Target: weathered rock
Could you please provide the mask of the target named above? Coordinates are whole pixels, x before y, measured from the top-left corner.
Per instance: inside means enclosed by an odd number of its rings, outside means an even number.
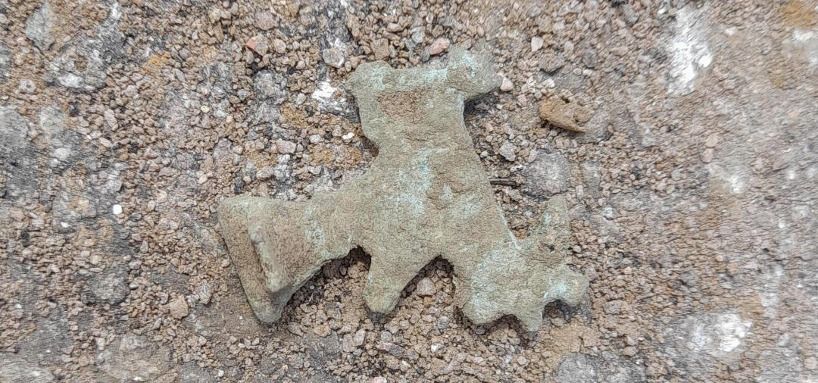
[[[273,13],[268,11],[262,11],[255,14],[255,19],[254,25],[258,28],[265,31],[270,30],[276,27],[277,23],[275,17]]]
[[[262,56],[266,54],[270,48],[269,43],[265,36],[259,34],[254,36],[247,40],[245,46],[252,51]]]
[[[346,59],[344,53],[341,49],[334,47],[323,50],[322,55],[322,59],[326,64],[335,68],[342,68]]]
[[[7,79],[9,70],[11,65],[11,53],[9,49],[4,45],[0,43],[0,82],[4,82]]]
[[[503,77],[501,85],[500,88],[501,91],[508,92],[512,90],[513,89],[513,85],[512,81],[507,78]]]
[[[26,361],[32,363],[36,363],[40,365],[50,365],[59,364],[63,354],[69,352],[74,346],[74,342],[69,333],[69,324],[64,312],[60,310],[55,310],[46,318],[42,318],[36,321],[36,329],[24,338],[18,345],[19,351],[19,355],[24,356]]]
[[[91,292],[97,300],[113,305],[118,304],[124,301],[130,293],[127,281],[127,272],[122,268],[115,267],[98,274],[94,277],[91,284]]]
[[[43,154],[35,148],[28,139],[29,121],[19,114],[15,108],[6,106],[0,106],[0,168],[5,178],[5,185],[0,189],[0,193],[5,192],[4,198],[11,199],[21,198],[34,191],[38,188],[37,173],[37,166]]]
[[[195,363],[190,362],[186,363],[179,368],[179,382],[184,383],[209,383],[218,381],[206,370],[196,365]]]
[[[602,306],[604,310],[607,314],[612,315],[616,315],[621,313],[624,302],[621,300],[612,300],[607,302]]]
[[[276,146],[279,153],[287,154],[291,154],[295,152],[297,148],[296,144],[290,141],[278,139],[276,143]]]
[[[168,309],[171,316],[177,320],[182,319],[189,315],[189,307],[184,296],[178,296],[172,300],[168,304]]]
[[[543,47],[544,43],[544,39],[538,36],[535,36],[531,38],[531,51],[534,52],[538,51],[539,49]]]
[[[745,348],[745,338],[751,335],[752,321],[743,317],[733,310],[727,310],[723,312],[699,314],[687,317],[667,328],[666,339],[670,340],[667,352],[689,363],[705,364],[710,358],[722,361],[735,361]]]
[[[557,381],[561,383],[591,383],[599,381],[598,366],[598,362],[595,358],[582,354],[569,354],[560,363],[557,370]]]
[[[125,38],[118,28],[118,24],[121,17],[121,10],[118,2],[113,2],[108,17],[96,28],[95,35],[89,38],[78,36],[71,40],[55,59],[50,62],[47,67],[46,80],[76,91],[91,91],[104,86],[109,66],[122,55]]]
[[[35,93],[37,89],[35,84],[32,80],[28,79],[21,79],[18,86],[18,91],[20,91],[20,93],[27,94],[31,94]]]
[[[28,361],[18,356],[5,353],[0,353],[0,381],[11,383],[47,383],[55,380],[54,376],[46,369],[37,366],[35,361]]]
[[[273,48],[276,53],[281,54],[286,53],[287,48],[286,44],[283,40],[279,39],[274,39],[273,42]]]
[[[517,147],[509,142],[504,142],[499,149],[499,153],[502,157],[508,161],[513,161],[516,159],[516,155]]]
[[[200,302],[205,305],[209,304],[211,300],[212,296],[212,289],[210,285],[207,281],[202,281],[197,287],[195,292],[198,297]]]
[[[378,39],[372,42],[372,49],[376,59],[379,60],[385,60],[389,58],[390,54],[390,50],[389,41],[385,39]]]
[[[583,64],[588,68],[592,69],[596,67],[598,59],[596,51],[592,49],[587,49],[582,52],[581,60]]]
[[[463,122],[464,101],[495,89],[500,83],[486,57],[453,48],[447,67],[396,70],[381,62],[360,65],[347,84],[357,100],[364,134],[379,147],[379,153],[366,174],[342,186],[337,192],[316,193],[310,201],[298,203],[250,196],[233,197],[223,201],[218,210],[220,227],[248,299],[258,319],[269,324],[278,320],[288,299],[328,261],[345,256],[352,248],[361,247],[372,257],[364,298],[370,309],[383,314],[393,309],[402,291],[420,269],[439,255],[454,265],[455,299],[467,317],[477,323],[486,323],[508,314],[518,317],[530,331],[539,328],[544,304],[556,300],[578,305],[584,294],[588,281],[562,263],[568,246],[569,233],[565,202],[560,198],[549,199],[542,227],[533,230],[530,237],[519,241],[509,230]]]
[[[286,93],[284,89],[286,85],[286,79],[270,71],[261,71],[254,76],[254,89],[257,93],[257,97],[262,100],[268,99],[271,100],[276,104],[280,104],[286,97]]]
[[[447,50],[450,44],[449,40],[445,38],[439,38],[434,40],[429,47],[429,54],[433,56],[440,54]]]
[[[170,368],[170,352],[167,348],[154,346],[143,336],[127,334],[97,355],[96,364],[108,375],[120,381],[152,381]]]
[[[565,64],[565,59],[560,53],[549,52],[542,54],[539,64],[540,69],[546,73],[551,74],[555,73],[561,69]]]
[[[54,42],[53,31],[56,17],[48,1],[45,1],[26,21],[25,33],[27,37],[33,41],[35,45],[41,50],[47,50]]]
[[[662,337],[662,352],[677,364],[674,369],[683,370],[690,380],[706,381],[719,366],[736,364],[744,357],[749,346],[758,339],[754,331],[754,324],[750,317],[743,316],[738,309],[726,307],[716,311],[681,315],[669,323],[664,323]],[[799,365],[796,355],[784,356],[789,350],[784,346],[768,353],[761,351],[760,356],[766,376],[778,376],[769,380],[759,378],[759,382],[795,381],[784,379],[778,373],[782,372],[786,375]]]
[[[14,108],[3,106],[0,109],[0,156],[5,159],[14,156],[16,150],[25,146],[27,142],[28,123]]]
[[[563,358],[555,372],[555,380],[559,383],[620,383],[641,382],[645,382],[645,375],[643,369],[639,366],[615,355],[611,353],[605,352],[601,357],[576,353],[568,354]]]
[[[539,114],[540,118],[552,124],[557,127],[577,132],[585,132],[583,125],[591,118],[591,112],[590,110],[575,103],[567,101],[560,97],[555,96],[546,99],[542,101],[539,107]]]
[[[525,174],[526,178],[526,192],[533,195],[541,197],[562,193],[567,190],[569,183],[569,171],[567,159],[562,155],[558,153],[541,153],[536,158],[529,166],[526,170]]]
[[[354,334],[353,338],[353,342],[354,346],[359,347],[363,345],[366,339],[366,330],[364,329],[360,329]]]
[[[423,278],[418,281],[416,288],[415,293],[420,296],[430,296],[434,295],[435,291],[435,287],[433,282],[428,278]]]

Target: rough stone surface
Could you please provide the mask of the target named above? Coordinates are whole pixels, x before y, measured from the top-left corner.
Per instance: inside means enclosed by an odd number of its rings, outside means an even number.
[[[818,180],[818,81],[818,17],[816,0],[738,1],[441,1],[437,0],[287,1],[48,0],[56,17],[51,48],[42,51],[26,34],[26,23],[46,0],[0,0],[0,273],[0,368],[44,372],[61,382],[206,381],[208,375],[221,382],[446,381],[555,382],[563,360],[582,354],[604,380],[606,362],[636,374],[627,382],[818,382],[818,254],[816,200]],[[301,202],[360,178],[378,157],[378,148],[364,134],[354,98],[343,86],[360,64],[377,60],[374,47],[386,40],[391,68],[409,68],[448,60],[449,51],[431,56],[428,47],[438,38],[488,51],[513,88],[467,101],[463,121],[509,227],[521,239],[536,229],[550,193],[531,190],[533,170],[542,154],[560,154],[568,164],[565,197],[571,222],[571,265],[590,278],[589,301],[575,310],[559,303],[546,306],[540,331],[528,335],[511,315],[488,325],[474,325],[458,307],[453,266],[444,260],[432,261],[411,284],[428,277],[435,284],[434,296],[421,296],[408,286],[390,315],[374,315],[362,299],[371,260],[359,250],[329,263],[292,296],[277,325],[263,326],[254,316],[218,230],[217,206],[225,197],[244,194]],[[540,101],[556,95],[594,110],[580,135],[541,121],[536,111]],[[97,66],[95,49],[82,49],[105,32],[121,32],[124,44],[99,43],[101,58],[111,51],[109,64]],[[347,59],[340,69],[325,64],[320,54],[328,47],[343,47]],[[172,318],[166,304],[179,295],[187,298],[189,315],[182,320]],[[261,34],[270,43],[266,55],[253,54],[244,43]],[[119,353],[120,338],[140,336],[145,347]],[[100,87],[67,88],[72,73]],[[256,75],[271,72],[273,86],[256,88]],[[507,142],[518,148],[513,162],[498,151]],[[562,377],[583,376],[576,364],[565,363]],[[296,144],[295,153],[278,153],[278,139]],[[543,37],[543,48],[531,53],[532,36]],[[120,359],[116,363],[96,358],[110,352]],[[108,296],[108,280],[120,294]],[[151,351],[168,360],[151,362]]]
[[[96,356],[96,363],[105,374],[120,381],[151,381],[164,373],[170,366],[170,354],[166,348],[153,346],[144,336],[126,335],[114,342]]]
[[[343,51],[336,47],[332,47],[334,48],[325,49],[322,54],[323,61],[327,64],[335,68],[341,68],[345,61],[345,57]]]
[[[553,74],[560,70],[564,65],[565,67],[566,62],[562,54],[553,52],[545,52],[541,57],[539,61],[539,68],[543,70],[546,74]]]
[[[169,312],[172,317],[176,319],[182,319],[189,314],[189,307],[184,296],[178,296],[171,301],[168,305]]]
[[[378,39],[372,43],[372,47],[374,56],[377,60],[384,60],[388,58],[390,54],[390,50],[389,41],[386,39]]]
[[[499,153],[502,157],[508,161],[515,161],[516,157],[517,148],[513,144],[509,142],[505,142],[499,149]]]
[[[262,30],[266,31],[272,29],[276,26],[276,22],[275,17],[272,12],[266,11],[262,11],[255,14],[255,26]]]
[[[439,38],[435,39],[429,47],[429,54],[433,56],[438,55],[442,53],[447,50],[450,44],[449,40],[445,38]]]
[[[6,81],[8,77],[8,72],[10,68],[11,64],[11,53],[9,49],[4,45],[0,42],[0,82]]]
[[[193,363],[187,363],[180,368],[179,379],[179,383],[213,383],[219,381],[211,375],[207,370],[198,366]]]
[[[569,185],[568,181],[570,177],[568,160],[562,155],[558,153],[540,153],[530,165],[526,173],[526,190],[533,195],[542,197],[562,193],[566,191]]]
[[[474,151],[463,121],[464,102],[499,87],[499,81],[487,57],[456,48],[451,51],[447,66],[396,70],[381,62],[360,65],[347,84],[356,98],[365,135],[378,146],[379,154],[365,174],[330,193],[317,193],[309,201],[298,203],[243,195],[225,200],[219,208],[219,222],[232,259],[239,272],[246,295],[257,317],[266,324],[276,322],[293,294],[327,262],[344,256],[353,248],[362,247],[372,258],[364,299],[371,310],[385,314],[394,308],[404,287],[436,256],[447,260],[454,266],[456,301],[467,317],[478,324],[491,322],[505,315],[516,315],[530,332],[539,329],[544,305],[557,299],[576,306],[584,296],[588,281],[584,277],[569,270],[564,263],[569,235],[565,200],[556,198],[550,200],[541,226],[523,241],[516,238],[495,202],[486,175]]]
[[[47,82],[54,82],[69,89],[77,91],[89,91],[97,89],[104,85],[108,68],[123,54],[124,36],[117,28],[122,15],[119,3],[113,2],[111,6],[107,11],[107,16],[93,32],[91,37],[77,36],[67,43],[56,58],[48,63],[47,72],[45,78]]]
[[[536,36],[531,38],[531,51],[534,52],[538,51],[539,49],[543,47],[544,43],[544,39],[538,36]]]
[[[734,363],[746,348],[746,339],[752,335],[753,322],[734,311],[706,313],[691,316],[675,322],[666,329],[664,338],[667,344],[666,351],[672,355],[676,361],[697,367],[696,371],[703,371],[719,363]],[[697,372],[692,374],[694,378],[705,378]]]
[[[290,154],[294,153],[296,151],[297,145],[294,143],[289,141],[283,140],[279,140],[276,142],[276,146],[279,153]]]
[[[418,281],[415,291],[419,296],[430,296],[434,295],[435,291],[435,287],[433,282],[428,278],[423,278]]]
[[[646,381],[645,373],[643,368],[616,356],[610,353],[604,353],[600,356],[591,356],[577,353],[565,356],[560,363],[555,374],[555,381],[559,383],[634,383]]]
[[[4,353],[0,353],[0,381],[10,383],[49,383],[55,381],[55,378],[51,372],[46,369],[39,367],[34,363],[26,360],[17,356]]]
[[[91,292],[97,300],[103,303],[107,303],[113,305],[119,304],[125,300],[130,292],[127,283],[127,274],[119,268],[111,268],[111,270],[106,270],[96,275],[91,282]]]
[[[15,109],[8,107],[0,107],[0,140],[0,155],[9,159],[14,155],[17,149],[25,146],[27,142],[26,138],[28,129],[27,122]]]
[[[508,79],[504,77],[503,77],[500,88],[501,91],[508,92],[512,90],[513,88],[513,83]]]
[[[583,125],[592,117],[591,110],[557,96],[545,99],[540,103],[538,111],[541,119],[548,122],[557,127],[577,132],[585,132]]]
[[[30,16],[26,22],[25,32],[27,37],[32,40],[37,47],[42,50],[47,50],[54,42],[53,31],[56,17],[53,11],[49,1],[45,1],[40,8],[39,8]]]

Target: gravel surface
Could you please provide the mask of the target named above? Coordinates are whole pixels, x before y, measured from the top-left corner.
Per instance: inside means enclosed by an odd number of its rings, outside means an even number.
[[[45,0],[0,0],[0,382],[222,381],[363,382],[467,381],[506,382],[805,382],[818,380],[818,220],[815,212],[818,193],[818,1],[809,0],[719,2],[658,0],[474,1],[359,1]],[[364,173],[378,150],[362,134],[354,100],[342,84],[358,64],[382,59],[399,68],[445,59],[454,45],[490,52],[504,78],[501,89],[468,105],[465,121],[510,227],[522,238],[537,224],[549,196],[562,195],[570,203],[574,245],[570,264],[591,278],[587,301],[575,309],[551,304],[544,311],[545,325],[529,334],[511,317],[483,327],[471,324],[454,308],[451,266],[439,260],[428,265],[408,287],[393,313],[382,317],[369,312],[361,299],[369,257],[357,251],[328,265],[295,295],[278,326],[261,326],[252,315],[216,227],[215,208],[220,200],[241,193],[304,201],[317,191],[331,190]],[[581,134],[541,121],[540,102],[555,99],[589,112]]]

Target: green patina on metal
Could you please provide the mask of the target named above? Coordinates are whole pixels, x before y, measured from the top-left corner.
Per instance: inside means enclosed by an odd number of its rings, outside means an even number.
[[[356,98],[365,135],[378,146],[378,155],[365,175],[343,185],[339,190],[318,194],[305,203],[247,196],[227,198],[218,209],[221,230],[255,316],[265,323],[276,322],[291,295],[330,260],[346,256],[354,247],[361,247],[372,257],[364,298],[371,311],[386,313],[394,308],[403,289],[422,268],[437,256],[448,260],[453,265],[457,304],[473,323],[487,323],[509,313],[520,319],[529,331],[540,327],[544,305],[557,299],[573,305],[581,300],[587,287],[587,278],[568,269],[564,262],[570,236],[564,199],[553,198],[547,202],[547,219],[527,238],[519,241],[510,231],[463,122],[464,101],[495,89],[500,84],[488,57],[453,48],[447,66],[394,70],[384,63],[369,63],[358,66],[347,85]]]

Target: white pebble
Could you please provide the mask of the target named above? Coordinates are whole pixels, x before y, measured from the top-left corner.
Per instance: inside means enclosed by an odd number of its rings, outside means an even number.
[[[544,40],[540,37],[536,36],[531,38],[531,48],[532,52],[535,52],[542,48],[544,44]]]
[[[512,144],[508,142],[504,142],[499,150],[499,154],[504,158],[509,161],[513,161],[516,159],[516,155],[517,147]]]
[[[417,295],[422,296],[431,296],[435,294],[435,287],[433,282],[428,278],[423,278],[417,283],[415,291]]]
[[[551,78],[549,78],[544,81],[544,86],[547,88],[555,88],[556,86],[555,81]]]
[[[512,90],[513,88],[513,84],[508,78],[504,77],[503,76],[502,82],[500,88],[500,90],[504,92],[508,92]]]

